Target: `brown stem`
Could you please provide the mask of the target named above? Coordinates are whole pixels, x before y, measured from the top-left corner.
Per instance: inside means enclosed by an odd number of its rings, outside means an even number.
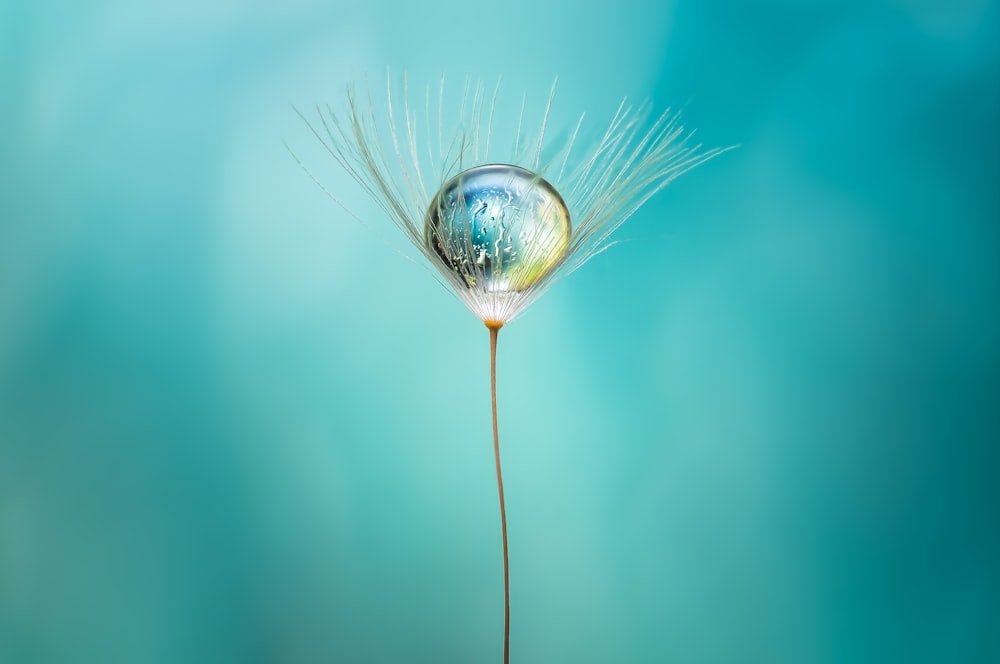
[[[510,620],[508,552],[506,515],[499,446],[496,392],[496,350],[498,333],[503,324],[495,321],[485,321],[490,333],[490,363],[491,385],[492,420],[496,469],[500,508],[503,552],[504,582],[504,651],[503,660],[504,664],[509,664],[509,642]]]

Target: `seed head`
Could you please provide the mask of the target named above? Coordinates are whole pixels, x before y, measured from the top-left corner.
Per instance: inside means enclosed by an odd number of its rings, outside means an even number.
[[[348,86],[344,111],[316,108],[316,119],[302,118],[336,161],[350,174],[434,267],[434,274],[485,323],[503,325],[521,313],[552,284],[610,246],[611,234],[651,197],[678,176],[724,151],[693,145],[678,116],[668,110],[649,122],[647,105],[635,109],[623,100],[605,130],[594,141],[582,141],[583,114],[567,138],[553,145],[545,133],[555,94],[554,84],[536,133],[525,132],[523,102],[512,147],[498,153],[494,140],[499,82],[488,103],[484,84],[466,82],[456,127],[446,132],[444,79],[438,89],[436,114],[432,112],[431,86],[425,87],[423,114],[411,105],[408,81],[404,78],[401,100],[388,82],[384,113],[376,110],[370,91],[360,98],[356,87]]]

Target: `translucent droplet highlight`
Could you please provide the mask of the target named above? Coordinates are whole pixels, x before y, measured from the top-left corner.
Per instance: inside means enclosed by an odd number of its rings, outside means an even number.
[[[468,287],[483,288],[488,291],[521,291],[530,287],[556,266],[565,256],[570,240],[570,215],[561,196],[546,180],[526,169],[506,164],[489,164],[468,169],[449,180],[433,198],[426,217],[426,242],[446,266],[462,278]]]

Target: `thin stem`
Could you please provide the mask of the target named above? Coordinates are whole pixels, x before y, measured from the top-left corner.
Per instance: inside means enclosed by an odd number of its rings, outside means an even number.
[[[498,429],[496,390],[496,352],[498,333],[503,324],[493,321],[487,321],[486,325],[490,332],[490,363],[491,385],[492,419],[495,460],[500,507],[502,538],[504,577],[504,651],[503,660],[504,664],[509,664],[509,643],[510,621],[508,549],[505,503],[500,459]]]

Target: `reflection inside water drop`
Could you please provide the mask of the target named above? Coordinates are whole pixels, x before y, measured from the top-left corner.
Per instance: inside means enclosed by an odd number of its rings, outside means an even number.
[[[488,291],[521,291],[534,284],[558,264],[565,255],[570,239],[569,213],[560,195],[546,180],[526,169],[511,165],[491,164],[466,170],[445,183],[432,201],[426,217],[426,241],[447,267],[463,278],[467,286],[482,288]]]

